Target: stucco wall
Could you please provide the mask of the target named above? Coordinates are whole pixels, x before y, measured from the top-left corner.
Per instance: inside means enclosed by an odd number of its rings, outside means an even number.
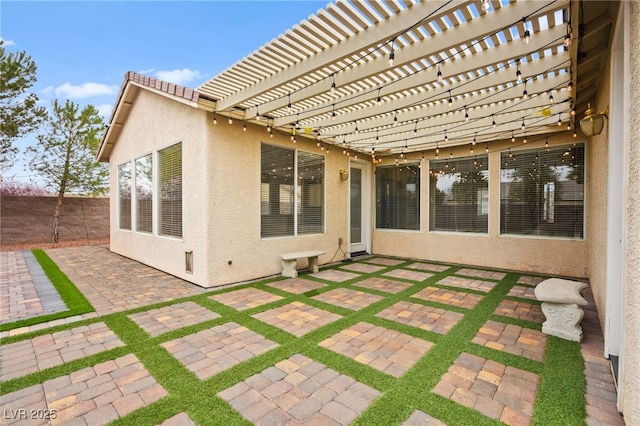
[[[623,409],[625,420],[629,425],[640,424],[640,120],[640,57],[640,3],[636,0],[629,3],[629,12],[627,16],[629,21],[630,48],[629,65],[630,74],[629,97],[631,101],[629,115],[629,176],[628,203],[626,208],[627,226],[627,246],[626,266],[627,274],[623,290],[625,331],[624,340],[625,349],[624,356],[624,367],[623,390],[624,394]]]
[[[248,123],[246,132],[242,130],[243,123],[237,120],[231,125],[219,118],[217,126],[207,119],[209,157],[213,159],[210,165],[212,193],[208,200],[207,210],[211,221],[208,238],[209,257],[207,266],[210,272],[207,284],[215,285],[251,279],[280,273],[282,269],[278,254],[309,250],[322,250],[327,253],[319,258],[319,264],[342,259],[341,254],[333,258],[338,248],[338,238],[344,238],[342,247],[346,252],[347,230],[347,202],[349,183],[340,180],[338,169],[348,168],[348,159],[340,149],[334,148],[328,154],[317,147],[315,142],[298,136],[295,145],[289,136],[275,132],[272,139],[263,126]],[[325,155],[325,232],[321,234],[261,239],[260,193],[261,171],[261,142],[289,148]],[[306,267],[306,259],[297,266]]]
[[[586,277],[588,272],[587,263],[587,240],[564,239],[540,237],[499,236],[500,190],[500,151],[511,148],[513,153],[517,156],[517,150],[544,146],[545,140],[533,141],[525,145],[512,143],[510,139],[505,141],[491,143],[489,157],[489,233],[480,235],[468,233],[429,232],[428,206],[429,202],[429,174],[424,172],[427,168],[423,167],[421,175],[421,231],[411,231],[375,230],[373,236],[373,251],[378,254],[397,255],[415,258],[456,263],[573,277]],[[548,139],[551,146],[583,141],[583,138],[574,139],[571,132],[563,132]],[[468,155],[468,147],[460,147],[453,151],[455,157]],[[389,160],[380,164],[392,164],[394,160]],[[434,158],[434,152],[425,158]]]
[[[139,95],[134,99],[130,116],[110,156],[111,194],[113,194],[111,206],[111,250],[189,281],[202,285],[206,285],[208,273],[204,260],[207,256],[206,232],[209,221],[206,209],[206,204],[210,169],[206,141],[205,112],[141,89]],[[156,151],[178,142],[182,142],[183,170],[183,238],[171,238],[132,231],[120,230],[118,226],[118,187],[117,170],[119,165],[154,152],[154,168],[157,167]],[[194,261],[193,274],[185,271],[185,251],[193,251]],[[154,187],[154,200],[158,199],[157,191]],[[157,227],[156,215],[153,227]]]

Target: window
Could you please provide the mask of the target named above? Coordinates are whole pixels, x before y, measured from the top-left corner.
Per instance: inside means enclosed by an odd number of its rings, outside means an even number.
[[[430,161],[430,231],[488,233],[488,224],[489,198],[488,193],[488,158],[485,154],[477,157],[434,161]]]
[[[539,235],[555,237],[584,238],[584,144],[578,144],[569,146],[501,153],[501,210],[500,225],[502,234],[527,235]]]
[[[324,157],[320,155],[263,144],[261,148],[261,237],[289,236],[324,232]]]
[[[418,164],[404,164],[400,166],[393,166],[377,167],[376,172],[376,227],[380,229],[420,230],[420,168]]]
[[[119,229],[127,230],[131,230],[132,215],[131,200],[131,163],[126,163],[118,166],[118,186],[119,208]]]
[[[158,152],[158,168],[159,174],[158,179],[160,203],[159,204],[159,234],[176,237],[182,237],[182,144],[178,143]]]
[[[136,198],[136,231],[143,232],[151,233],[153,230],[152,226],[153,206],[153,190],[152,155],[150,154],[135,160],[135,176]]]

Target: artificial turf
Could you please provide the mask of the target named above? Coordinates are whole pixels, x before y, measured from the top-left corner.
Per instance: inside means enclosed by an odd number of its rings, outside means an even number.
[[[247,420],[216,394],[295,354],[302,354],[379,391],[381,395],[355,420],[355,425],[401,424],[416,410],[420,410],[448,424],[457,425],[502,424],[497,421],[431,392],[454,361],[464,352],[534,373],[541,377],[531,422],[538,425],[559,424],[585,424],[585,389],[584,366],[579,344],[551,337],[547,339],[544,363],[478,345],[470,342],[481,327],[489,320],[540,330],[540,324],[496,315],[495,310],[503,299],[510,299],[533,304],[538,302],[510,297],[508,293],[522,274],[509,272],[488,293],[458,288],[453,290],[482,295],[481,301],[471,309],[439,304],[411,297],[427,286],[448,288],[437,283],[448,275],[456,275],[461,267],[454,264],[421,282],[397,278],[392,279],[411,283],[405,290],[393,294],[351,285],[368,278],[382,275],[394,269],[406,269],[415,261],[403,260],[398,265],[386,267],[374,273],[358,273],[358,277],[341,283],[329,282],[305,273],[300,277],[326,284],[323,288],[302,294],[293,294],[266,285],[278,278],[193,296],[45,330],[4,339],[1,343],[6,344],[65,329],[102,321],[124,342],[124,346],[2,383],[0,394],[4,395],[83,368],[133,352],[167,392],[168,396],[115,421],[119,425],[156,425],[178,413],[185,412],[199,425],[248,424]],[[160,345],[166,342],[233,321],[278,344],[276,348],[236,365],[205,380],[200,380]],[[405,374],[396,378],[321,346],[318,343],[359,322],[367,322],[432,342],[434,346]],[[185,301],[192,301],[217,313],[221,317],[151,337],[130,318],[131,314]],[[255,319],[252,315],[297,301],[343,316],[338,320],[299,337]],[[378,317],[376,313],[404,300],[464,314],[463,318],[447,333],[443,335]],[[243,311],[239,311],[211,299],[211,295],[234,291],[249,287],[281,296],[280,300]],[[381,300],[357,311],[351,310],[316,300],[311,297],[337,288],[349,288],[382,296]],[[59,282],[69,281],[42,251],[37,257],[51,278]],[[88,309],[86,299],[75,296],[71,299],[77,310]],[[75,293],[63,286],[58,291]],[[372,258],[364,258],[358,261],[366,264]],[[326,269],[338,269],[343,265],[337,264]],[[39,322],[36,317],[31,323]]]

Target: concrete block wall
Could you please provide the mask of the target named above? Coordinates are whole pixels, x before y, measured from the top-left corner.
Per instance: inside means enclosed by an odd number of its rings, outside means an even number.
[[[51,241],[53,218],[57,201],[55,197],[0,196],[0,245],[31,243],[46,243]],[[65,197],[60,221],[59,242],[109,238],[109,198],[103,197],[96,198],[82,197]]]

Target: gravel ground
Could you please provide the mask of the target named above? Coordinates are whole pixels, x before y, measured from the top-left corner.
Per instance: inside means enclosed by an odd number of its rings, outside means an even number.
[[[61,241],[57,243],[38,242],[32,243],[14,244],[0,245],[0,251],[11,251],[32,249],[36,248],[47,249],[52,248],[73,247],[82,246],[105,245],[109,245],[109,237],[104,239],[87,239],[71,241]]]

